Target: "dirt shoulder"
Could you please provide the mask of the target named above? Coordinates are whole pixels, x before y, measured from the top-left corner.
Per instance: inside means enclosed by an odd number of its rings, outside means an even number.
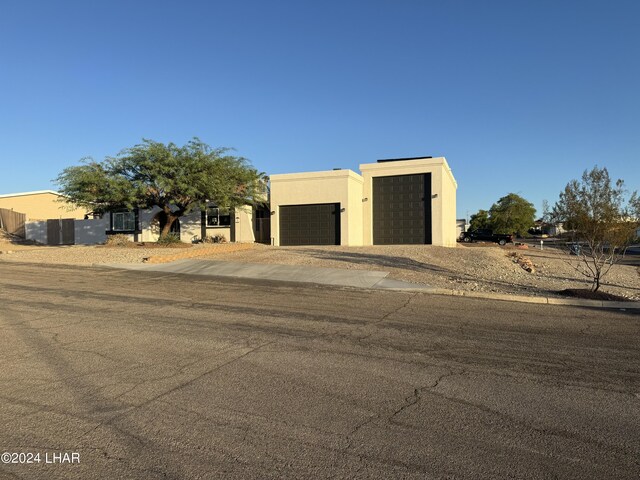
[[[454,248],[449,248],[426,245],[349,247],[272,247],[261,245],[254,249],[225,255],[224,259],[229,261],[291,265],[304,265],[335,268],[380,270],[390,272],[390,278],[455,290],[511,293],[525,295],[548,296],[560,290],[572,288],[588,288],[591,284],[584,280],[571,264],[575,259],[560,251],[552,249],[532,249],[522,250],[512,246],[501,247],[493,244],[474,244],[470,246],[461,244]],[[602,289],[614,294],[634,299],[640,299],[640,275],[637,267],[617,264],[605,279]],[[533,266],[533,273],[523,269],[523,260],[529,260]]]
[[[159,263],[187,258],[192,258],[204,255],[212,256],[224,254],[241,249],[253,248],[253,244],[206,244],[190,245],[182,244],[177,247],[163,247],[156,245],[137,246],[133,244],[121,247],[97,245],[85,246],[81,245],[61,246],[24,245],[5,242],[0,242],[0,261],[7,261],[50,264],[91,265],[126,263]]]
[[[459,290],[541,296],[557,296],[556,292],[567,289],[587,288],[591,285],[574,269],[576,259],[558,250],[533,248],[522,250],[512,246],[501,247],[493,244],[459,244],[455,249],[425,245],[351,247],[334,246],[330,247],[274,247],[257,244],[194,245],[190,248],[109,248],[101,246],[71,246],[63,247],[29,246],[0,243],[0,251],[11,250],[12,254],[0,254],[0,261],[85,265],[115,263],[141,263],[151,258],[167,261],[193,257],[240,262],[388,271],[390,278],[442,288]],[[601,290],[640,301],[640,268],[630,265],[616,265],[605,278]]]

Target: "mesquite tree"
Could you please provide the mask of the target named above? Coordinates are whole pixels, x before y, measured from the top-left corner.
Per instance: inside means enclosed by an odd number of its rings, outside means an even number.
[[[602,279],[620,259],[634,237],[639,224],[640,214],[640,199],[635,191],[628,197],[623,180],[618,180],[613,184],[606,168],[599,169],[596,165],[590,172],[585,170],[580,181],[574,179],[568,183],[554,207],[552,214],[555,221],[562,222],[565,230],[570,230],[573,237],[571,253],[576,255],[578,262],[574,267],[592,281],[592,290],[597,291],[600,287]]]
[[[524,235],[535,223],[535,209],[531,203],[522,197],[514,193],[509,193],[501,198],[491,206],[490,211],[480,210],[471,216],[470,223],[470,230],[485,229],[490,229],[497,233]]]
[[[505,196],[500,198],[497,202],[493,204],[489,211],[490,220],[493,230],[498,233],[514,233],[522,237],[535,224],[535,215],[536,211],[533,205],[528,201],[522,197],[514,193],[510,193]]]
[[[68,167],[58,176],[56,182],[60,187],[60,191],[71,203],[92,209],[97,214],[124,208],[151,208],[155,206],[160,208],[161,238],[168,235],[175,220],[196,208],[204,208],[208,202],[229,208],[253,203],[263,197],[267,177],[253,168],[245,158],[228,155],[229,148],[213,148],[195,138],[182,147],[171,143],[165,144],[145,139],[142,143],[122,151],[115,157],[108,157],[100,163],[90,158],[83,159],[83,165]]]

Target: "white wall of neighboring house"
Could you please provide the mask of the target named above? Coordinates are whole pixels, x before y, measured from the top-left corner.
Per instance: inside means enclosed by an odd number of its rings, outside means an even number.
[[[75,244],[89,245],[96,244],[100,244],[105,242],[107,238],[106,231],[109,227],[109,216],[104,214],[102,218],[78,220],[74,221]],[[45,226],[45,233],[46,231],[46,224]]]
[[[558,223],[549,227],[549,235],[554,236],[559,235],[565,232],[565,230],[563,227],[563,223]]]
[[[25,239],[35,241],[39,243],[46,244],[47,242],[47,221],[46,220],[42,221],[27,221],[25,224]]]

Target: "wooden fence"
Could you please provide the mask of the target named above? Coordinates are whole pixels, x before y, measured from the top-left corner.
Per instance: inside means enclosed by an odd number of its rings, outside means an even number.
[[[25,238],[25,229],[26,215],[12,210],[0,208],[0,229],[2,229],[10,234],[23,238]]]

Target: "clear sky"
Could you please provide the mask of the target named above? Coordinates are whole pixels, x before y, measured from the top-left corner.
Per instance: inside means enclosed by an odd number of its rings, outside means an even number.
[[[534,0],[242,1],[59,1],[1,0],[0,5],[0,193],[56,188],[51,182],[61,170],[87,156],[101,159],[146,139],[182,144],[195,135],[213,146],[233,147],[263,172],[280,173],[350,168],[384,158],[445,155],[458,182],[458,218],[486,207],[510,191],[530,199],[540,212],[543,198],[553,203],[566,183],[594,165],[606,166],[614,178],[623,177],[629,189],[640,189],[640,0]]]

